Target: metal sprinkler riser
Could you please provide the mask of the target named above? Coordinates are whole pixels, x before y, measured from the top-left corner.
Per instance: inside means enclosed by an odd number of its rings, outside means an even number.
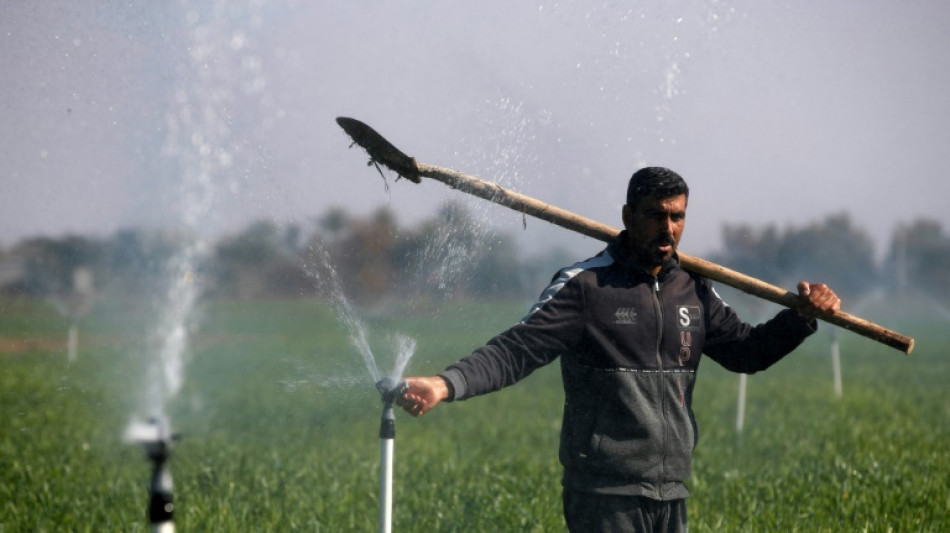
[[[170,458],[173,442],[179,439],[179,435],[171,433],[167,420],[155,418],[150,418],[148,422],[148,430],[153,434],[136,440],[143,447],[147,457],[152,464],[152,471],[149,486],[149,499],[147,513],[151,532],[156,533],[175,533],[174,512],[173,481],[168,462]]]
[[[150,485],[150,497],[148,511],[148,516],[153,532],[168,533],[174,532],[174,511],[172,478],[167,463],[168,454],[167,449],[161,454],[148,454],[153,463],[153,470]]]
[[[380,460],[380,487],[379,510],[379,533],[391,533],[392,506],[393,451],[395,436],[395,421],[393,403],[408,392],[408,382],[390,377],[386,377],[376,383],[376,388],[380,392],[383,404],[383,409],[380,424],[379,436],[381,445]]]

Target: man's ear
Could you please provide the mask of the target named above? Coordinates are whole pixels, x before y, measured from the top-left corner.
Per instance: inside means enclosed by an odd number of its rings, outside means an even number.
[[[625,229],[630,229],[632,225],[633,212],[631,208],[628,204],[624,204],[622,211],[622,221]]]

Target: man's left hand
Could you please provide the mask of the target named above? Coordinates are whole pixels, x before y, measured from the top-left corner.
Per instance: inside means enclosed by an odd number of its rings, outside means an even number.
[[[840,310],[841,301],[838,297],[827,285],[820,283],[812,283],[805,281],[801,281],[798,285],[798,291],[802,301],[797,310],[800,315],[804,318],[810,320],[814,319],[821,314],[830,313]]]

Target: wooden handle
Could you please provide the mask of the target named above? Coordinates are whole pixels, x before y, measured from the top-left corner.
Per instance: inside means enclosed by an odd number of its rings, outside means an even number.
[[[620,230],[479,178],[452,169],[419,163],[396,148],[370,127],[354,119],[341,117],[336,120],[356,143],[363,147],[371,155],[371,163],[380,163],[415,183],[421,182],[420,177],[431,178],[453,188],[602,241],[609,241],[619,234]],[[750,294],[790,308],[797,308],[803,303],[800,296],[773,285],[706,260],[677,251],[682,268]],[[820,319],[909,354],[914,348],[914,339],[848,313],[839,311],[820,314]]]

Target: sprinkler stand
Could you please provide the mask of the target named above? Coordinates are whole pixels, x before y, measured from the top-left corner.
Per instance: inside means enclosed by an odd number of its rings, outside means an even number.
[[[395,421],[393,403],[409,389],[407,383],[390,377],[386,377],[379,381],[376,386],[382,397],[383,407],[380,423],[379,435],[381,443],[380,470],[379,525],[379,533],[390,533],[392,516],[392,490],[393,456],[395,433]]]
[[[149,519],[150,529],[153,533],[174,533],[175,529],[173,517],[174,512],[172,475],[168,466],[173,441],[178,439],[177,435],[171,434],[168,422],[163,419],[151,418],[146,425],[138,425],[134,427],[132,440],[144,446],[147,458],[152,462],[152,471],[149,487],[149,502],[147,514]]]

